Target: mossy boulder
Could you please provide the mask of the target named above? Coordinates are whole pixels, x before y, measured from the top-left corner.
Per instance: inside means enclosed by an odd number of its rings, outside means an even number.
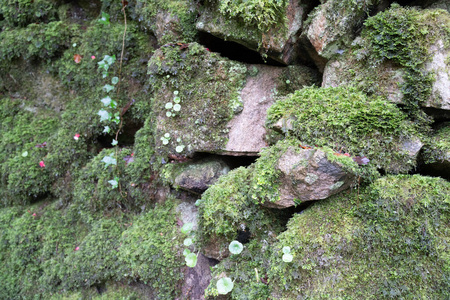
[[[358,164],[348,157],[330,150],[314,149],[307,147],[302,148],[299,141],[294,139],[281,141],[261,153],[261,157],[256,161],[251,183],[251,198],[268,207],[283,208],[294,206],[304,202],[325,199],[354,185],[357,181],[357,173],[361,173]],[[334,154],[341,156],[340,160],[333,158]]]
[[[335,88],[305,88],[295,92],[278,101],[269,109],[267,125],[287,135],[293,136],[302,142],[304,146],[327,146],[337,152],[348,153],[352,156],[366,157],[370,160],[369,164],[385,170],[390,173],[407,172],[416,165],[416,159],[422,145],[417,128],[398,107],[379,97],[370,97],[354,88],[342,87]]]
[[[253,50],[259,50],[273,59],[288,64],[294,61],[297,57],[297,40],[302,28],[303,22],[310,7],[310,3],[298,0],[292,0],[274,1],[270,0],[262,2],[252,0],[250,1],[218,1],[206,2],[202,9],[201,14],[196,24],[197,30],[209,33],[223,39],[236,42],[245,46]]]
[[[450,184],[443,179],[409,175],[381,177],[362,193],[342,194],[318,203],[290,220],[284,233],[279,236],[277,248],[280,254],[271,261],[270,287],[273,287],[272,297],[278,299],[293,299],[297,297],[344,297],[374,299],[394,297],[418,297],[447,298],[449,294],[449,234]],[[282,262],[281,258],[283,246],[289,246],[294,257],[291,263]]]
[[[407,109],[414,111],[421,107],[429,107],[446,110],[450,109],[450,95],[448,91],[449,79],[449,66],[450,16],[447,11],[437,9],[423,10],[415,8],[404,8],[393,4],[390,9],[367,19],[360,37],[354,40],[351,46],[328,62],[324,72],[323,87],[333,87],[341,85],[353,85],[370,94],[382,95],[394,103],[399,103],[406,105]]]

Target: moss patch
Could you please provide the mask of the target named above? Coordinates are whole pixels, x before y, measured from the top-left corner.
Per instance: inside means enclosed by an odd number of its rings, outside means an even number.
[[[157,117],[156,140],[156,150],[159,155],[166,156],[170,154],[191,154],[195,151],[212,152],[218,152],[226,146],[228,131],[227,124],[234,114],[233,106],[238,98],[246,77],[247,68],[242,64],[225,59],[197,44],[172,45],[165,46],[158,50],[149,62],[150,83],[154,89],[154,96],[153,111]],[[177,146],[182,147],[177,152]]]
[[[354,298],[371,298],[375,299],[394,297],[448,297],[449,253],[448,241],[449,233],[450,185],[442,179],[417,176],[389,176],[378,180],[361,194],[342,195],[320,202],[303,213],[292,218],[288,224],[288,230],[280,235],[277,249],[287,246],[291,247],[295,260],[291,263],[281,262],[281,256],[271,261],[271,286],[275,287],[274,294],[283,295],[280,299],[291,299],[297,296],[307,297],[312,296],[320,298],[350,296]]]
[[[374,165],[394,173],[408,171],[417,163],[411,160],[407,152],[398,147],[404,141],[418,134],[412,123],[407,120],[407,116],[399,110],[396,106],[376,97],[368,97],[355,89],[344,87],[337,88],[305,88],[294,93],[275,103],[268,111],[268,127],[272,127],[281,120],[282,125],[281,129],[285,134],[294,136],[305,144],[330,147],[336,151],[344,151],[349,153],[353,156],[367,156]]]

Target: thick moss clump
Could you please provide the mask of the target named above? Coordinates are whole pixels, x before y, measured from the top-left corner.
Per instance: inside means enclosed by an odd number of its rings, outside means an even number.
[[[343,87],[336,88],[305,88],[294,93],[275,103],[268,111],[268,126],[272,128],[276,126],[287,135],[291,135],[308,145],[327,146],[337,151],[347,152],[354,156],[367,156],[372,164],[393,173],[409,171],[416,163],[402,145],[408,141],[417,139],[417,132],[412,122],[408,121],[406,115],[394,105],[377,97],[369,97],[353,88]]]
[[[196,43],[190,44],[171,44],[164,46],[157,51],[149,62],[150,83],[154,89],[153,113],[158,117],[155,136],[156,142],[156,150],[159,155],[166,156],[171,153],[191,154],[196,151],[209,152],[218,152],[226,146],[228,130],[225,126],[235,113],[237,107],[243,106],[238,96],[246,78],[247,68],[243,64],[223,58]]]
[[[45,144],[48,140],[57,130],[58,118],[53,111],[45,110],[33,111],[34,109],[28,102],[6,98],[0,99],[0,161],[1,165],[0,170],[1,180],[0,184],[1,190],[1,201],[2,205],[21,204],[27,203],[32,199],[46,193],[50,186],[51,181],[48,170],[44,167],[39,165],[41,161],[45,164],[48,151]]]
[[[250,179],[252,175],[253,167],[245,168],[242,167],[231,171],[226,175],[219,178],[218,182],[205,191],[200,201],[199,210],[199,240],[202,245],[214,243],[215,251],[221,255],[227,253],[229,243],[237,238],[239,231],[251,234],[251,238],[257,238],[267,235],[269,231],[279,231],[280,222],[275,214],[266,208],[263,208],[253,202],[250,196]]]
[[[423,156],[425,164],[432,164],[446,161],[450,161],[450,123],[440,129],[436,131],[436,132],[430,140],[430,143],[424,147]]]
[[[433,298],[448,298],[450,289],[449,241],[450,237],[450,184],[442,179],[417,176],[404,176],[390,176],[379,179],[361,194],[340,195],[318,203],[303,213],[295,216],[289,221],[287,231],[280,235],[278,245],[279,257],[273,257],[271,265],[270,282],[277,299],[293,299],[297,297],[344,297],[374,299],[394,297]],[[295,259],[291,263],[286,263],[281,260],[283,246],[290,246]]]
[[[10,61],[16,58],[23,57],[24,59],[37,58],[44,60],[51,58],[69,47],[70,38],[74,33],[76,26],[69,26],[60,21],[57,21],[46,24],[31,24],[24,28],[17,28],[4,30],[0,34],[0,66],[3,67],[5,63]]]
[[[111,281],[128,283],[137,282],[145,286],[151,287],[153,299],[172,299],[178,295],[178,287],[182,274],[182,259],[179,247],[182,243],[176,222],[175,201],[168,201],[141,215],[115,214],[113,218],[90,215],[89,223],[80,222],[78,215],[79,207],[74,206],[62,211],[58,202],[51,203],[43,202],[26,208],[20,207],[0,209],[0,278],[3,283],[0,288],[0,298],[7,299],[41,297],[48,300],[52,294],[56,299],[71,295],[73,291],[84,289],[80,294],[85,294],[91,286],[101,289],[106,282]],[[162,281],[158,279],[163,272],[169,275]]]
[[[31,23],[45,23],[56,19],[56,7],[58,1],[54,0],[0,0],[0,27],[14,27],[16,26],[23,27]]]

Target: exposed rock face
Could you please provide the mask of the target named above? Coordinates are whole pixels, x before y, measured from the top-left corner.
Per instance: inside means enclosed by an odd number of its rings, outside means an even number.
[[[238,18],[229,18],[220,13],[217,6],[213,4],[205,7],[201,14],[196,25],[198,30],[206,32],[223,39],[236,42],[256,51],[262,47],[262,51],[275,60],[288,64],[296,59],[298,46],[297,40],[302,28],[302,24],[310,5],[301,0],[290,0],[286,8],[284,24],[278,24],[274,26],[267,32],[263,32],[255,26],[249,26],[245,24]]]
[[[354,179],[354,175],[343,170],[342,166],[338,163],[329,161],[323,151],[316,149],[307,149],[295,150],[290,146],[280,157],[277,163],[276,168],[281,171],[280,180],[280,200],[274,202],[264,202],[264,206],[283,208],[293,206],[301,202],[324,199],[332,195],[340,192],[350,187]]]
[[[218,158],[209,158],[205,159],[174,165],[173,171],[168,174],[168,179],[172,181],[173,186],[195,193],[200,194],[206,190],[210,186],[215,183],[220,176],[227,174],[230,169],[228,165],[222,160]]]
[[[197,265],[193,268],[186,268],[184,274],[184,281],[181,289],[182,291],[182,297],[176,299],[180,300],[185,299],[196,299],[201,300],[205,299],[204,295],[205,291],[209,284],[211,279],[211,269],[215,264],[213,260],[206,257],[200,253],[197,258]]]

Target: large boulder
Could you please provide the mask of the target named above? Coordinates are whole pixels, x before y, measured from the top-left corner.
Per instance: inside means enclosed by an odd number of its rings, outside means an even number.
[[[191,44],[169,44],[156,51],[149,63],[149,71],[154,92],[153,110],[155,114],[155,138],[157,153],[166,157],[170,155],[189,156],[196,152],[204,152],[234,155],[256,155],[266,145],[264,123],[267,109],[274,103],[276,94],[284,94],[307,85],[317,83],[318,79],[317,73],[306,67],[298,66],[286,68],[258,65],[247,65],[224,58],[195,43]]]
[[[251,1],[239,4],[229,1],[222,1],[206,2],[203,10],[196,24],[197,29],[223,39],[236,42],[256,51],[260,50],[273,59],[283,63],[288,64],[294,61],[298,53],[298,45],[297,41],[301,31],[304,20],[312,2],[299,0],[267,1],[266,7],[260,7],[258,1],[251,0]],[[245,8],[239,7],[245,5]]]
[[[365,28],[360,36],[353,41],[351,48],[332,58],[325,67],[322,85],[324,87],[335,87],[341,85],[355,85],[365,92],[384,96],[391,102],[403,104],[410,108],[414,108],[418,106],[443,110],[450,110],[450,94],[449,90],[450,82],[449,75],[450,67],[449,63],[450,49],[448,42],[450,35],[446,28],[450,27],[450,14],[443,10],[428,10],[408,9],[394,5],[388,10],[368,19]]]

